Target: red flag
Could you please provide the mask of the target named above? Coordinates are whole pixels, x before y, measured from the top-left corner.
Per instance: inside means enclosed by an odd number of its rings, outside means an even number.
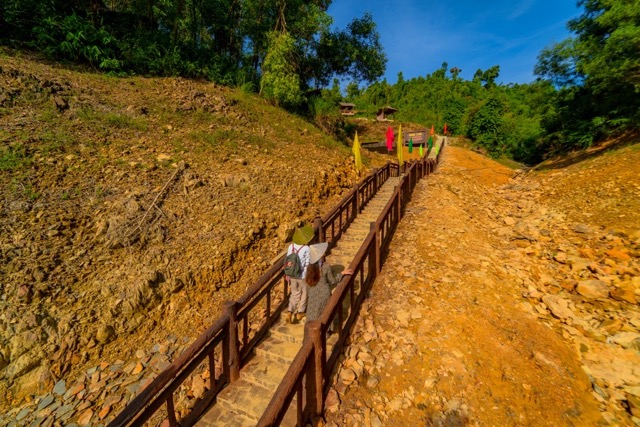
[[[435,133],[434,125],[433,124],[430,131],[430,134],[432,137]]]
[[[444,127],[443,134],[446,135],[447,133],[447,125],[445,122]]]
[[[392,151],[393,150],[393,146],[394,136],[393,130],[391,126],[389,126],[386,132],[386,143],[388,151]]]

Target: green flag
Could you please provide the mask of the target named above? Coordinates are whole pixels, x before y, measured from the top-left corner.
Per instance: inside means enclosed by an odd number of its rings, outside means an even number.
[[[419,145],[419,153],[420,157],[423,157],[423,145]]]
[[[430,150],[433,146],[433,137],[430,136],[428,142],[428,146]]]
[[[413,140],[411,136],[408,144],[408,152],[411,154],[413,150]]]

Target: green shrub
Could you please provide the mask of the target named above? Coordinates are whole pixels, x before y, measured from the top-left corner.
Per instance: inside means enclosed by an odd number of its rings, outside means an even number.
[[[345,141],[346,137],[345,121],[342,115],[340,114],[338,106],[330,97],[323,96],[310,99],[310,113],[315,124],[326,133],[333,136],[337,139]]]
[[[34,28],[35,40],[32,45],[42,50],[48,55],[53,57],[75,61],[83,61],[106,70],[120,69],[121,64],[115,55],[116,41],[104,27],[97,29],[87,20],[75,14],[62,17],[48,17],[43,20],[40,25]]]

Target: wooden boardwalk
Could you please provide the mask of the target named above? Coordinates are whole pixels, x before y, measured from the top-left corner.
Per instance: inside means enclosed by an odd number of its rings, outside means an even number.
[[[217,401],[196,425],[202,427],[246,427],[255,426],[262,415],[296,355],[301,347],[304,335],[304,318],[299,324],[288,324],[283,317],[269,330],[269,336],[256,347],[254,357],[240,372],[241,378],[229,385],[218,394]],[[349,227],[326,257],[327,261],[338,272],[349,266],[371,229],[371,222],[375,222],[392,195],[401,177],[390,177]],[[297,421],[295,410],[296,404],[295,399],[282,423],[283,426],[295,426]],[[435,158],[442,142],[439,140],[429,158]],[[329,339],[327,346],[329,352],[333,343]]]
[[[269,330],[269,336],[256,347],[254,357],[240,372],[241,378],[229,385],[218,394],[216,404],[204,415],[196,425],[203,427],[223,426],[236,427],[244,427],[255,426],[262,415],[302,344],[304,335],[304,320],[298,324],[287,324],[283,317]],[[375,196],[365,207],[327,256],[327,261],[339,272],[350,264],[366,237],[370,231],[370,223],[375,220],[388,202],[399,180],[397,176],[388,179]],[[290,410],[281,425],[288,426],[295,426],[297,420],[295,412]],[[327,345],[331,349],[332,343],[330,339]]]
[[[283,280],[282,256],[238,300],[226,302],[224,313],[204,332],[110,423],[109,427],[140,425],[154,417],[166,417],[164,425],[235,426],[288,426],[301,425],[312,416],[322,414],[326,392],[331,380],[331,374],[345,346],[361,305],[381,268],[396,226],[401,219],[414,187],[419,180],[436,170],[444,140],[439,136],[429,157],[411,160],[400,167],[391,163],[375,170],[354,187],[337,206],[323,217],[313,220],[317,240],[330,242],[327,260],[338,273],[348,266],[354,273],[343,277],[318,320],[288,324],[281,313],[286,307],[287,286]],[[208,368],[207,389],[192,408],[176,410],[175,399],[179,388],[202,368]],[[165,416],[158,412],[161,407],[165,408]]]

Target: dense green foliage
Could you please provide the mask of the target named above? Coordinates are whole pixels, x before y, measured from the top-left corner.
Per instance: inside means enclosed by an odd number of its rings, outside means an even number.
[[[554,100],[552,112],[543,122],[549,149],[563,149],[585,147],[602,138],[621,131],[640,127],[640,0],[580,0],[578,4],[585,8],[581,16],[569,22],[568,27],[575,36],[544,50],[540,55],[535,71],[540,77],[550,80],[560,89]]]
[[[355,19],[343,30],[331,29],[331,18],[326,12],[332,0],[125,0],[106,2],[99,0],[4,0],[0,5],[0,42],[8,45],[33,47],[55,58],[85,63],[108,72],[164,75],[203,76],[220,83],[258,91],[273,104],[309,113],[316,123],[327,132],[343,139],[349,132],[348,125],[338,113],[337,103],[343,99],[336,77],[352,80],[346,89],[346,100],[356,103],[359,111],[373,115],[378,108],[388,105],[400,109],[395,118],[435,127],[441,132],[446,122],[450,134],[465,135],[493,156],[507,156],[526,162],[536,162],[551,152],[587,147],[596,141],[615,133],[640,127],[640,0],[578,0],[584,14],[567,24],[575,36],[542,51],[535,72],[541,78],[531,84],[496,84],[501,70],[498,65],[475,72],[471,81],[460,78],[461,69],[444,64],[432,73],[408,80],[400,72],[396,84],[378,80],[385,72],[386,58],[370,13]],[[333,87],[320,93],[312,88],[327,88],[332,80]],[[362,82],[371,85],[361,89]]]
[[[429,129],[433,124],[438,132],[442,132],[445,122],[450,134],[467,136],[491,155],[498,156],[504,155],[526,162],[540,161],[544,153],[542,142],[543,131],[540,124],[544,117],[555,91],[550,83],[540,82],[524,85],[497,85],[495,81],[499,75],[499,65],[485,70],[477,70],[472,80],[468,81],[459,77],[461,70],[455,66],[448,70],[448,63],[443,63],[441,68],[430,74],[408,80],[400,72],[395,86],[384,81],[374,83],[360,91],[355,83],[347,86],[347,99],[356,104],[358,109],[372,116],[379,107],[390,105],[400,110],[393,118],[422,124]]]
[[[400,109],[395,118],[423,124],[429,128],[433,123],[440,131],[446,122],[452,134],[465,135],[495,157],[505,155],[526,162],[535,162],[552,153],[586,147],[597,141],[625,130],[640,128],[640,0],[579,0],[578,5],[584,8],[583,14],[567,24],[575,36],[542,51],[535,72],[540,78],[535,83],[520,85],[496,85],[500,70],[497,65],[485,70],[477,70],[471,81],[459,79],[460,69],[454,66],[449,71],[447,63],[431,74],[406,81],[401,72],[395,85],[377,81],[362,91],[354,82],[347,87],[347,99],[357,104],[359,110],[373,114],[377,108],[387,105]]]
[[[4,0],[0,4],[0,43],[16,46],[31,46],[55,58],[83,62],[105,71],[162,75],[203,76],[226,85],[258,89],[266,59],[269,77],[261,86],[272,101],[284,105],[296,105],[308,89],[327,85],[334,76],[345,76],[361,81],[374,81],[384,73],[386,61],[375,25],[369,14],[353,20],[345,30],[331,30],[331,17],[326,12],[331,0],[128,0],[104,2],[100,0]],[[285,69],[281,68],[283,59],[287,61]]]

